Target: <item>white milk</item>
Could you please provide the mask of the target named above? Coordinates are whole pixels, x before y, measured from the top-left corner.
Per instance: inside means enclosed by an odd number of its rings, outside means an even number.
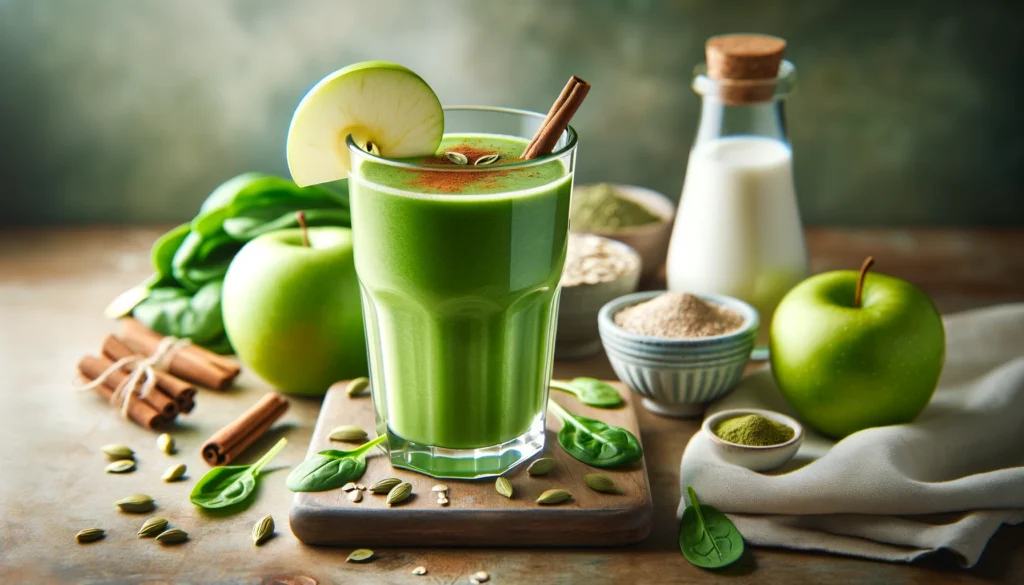
[[[691,150],[687,173],[667,259],[667,275],[669,290],[702,293],[719,293],[739,298],[755,306],[760,314],[759,348],[767,346],[769,326],[776,307],[784,295],[808,274],[807,254],[792,180],[792,154],[788,145],[776,139],[753,136],[738,136],[702,141]]]

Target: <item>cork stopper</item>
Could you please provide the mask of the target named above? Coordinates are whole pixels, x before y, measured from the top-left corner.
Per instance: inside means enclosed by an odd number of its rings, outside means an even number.
[[[774,81],[778,74],[786,44],[785,40],[774,36],[751,34],[730,34],[711,37],[705,44],[708,77],[721,82],[721,97],[724,102],[731,104],[758,103],[770,99],[774,91]]]

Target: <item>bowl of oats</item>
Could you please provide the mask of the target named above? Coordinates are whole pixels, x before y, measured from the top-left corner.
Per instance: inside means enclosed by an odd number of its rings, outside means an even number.
[[[634,292],[638,287],[641,271],[641,258],[630,246],[606,237],[582,233],[569,233],[566,260],[560,282],[561,288],[555,347],[555,356],[559,359],[580,359],[601,352],[601,341],[598,329],[598,314],[602,306],[612,299]]]

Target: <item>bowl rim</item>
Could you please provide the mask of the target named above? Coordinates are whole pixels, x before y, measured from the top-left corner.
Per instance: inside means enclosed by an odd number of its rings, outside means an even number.
[[[668,339],[638,334],[627,330],[615,323],[613,316],[628,306],[632,306],[672,291],[663,290],[637,292],[618,297],[605,304],[598,313],[599,329],[623,340],[642,345],[684,349],[703,346],[725,344],[735,342],[748,335],[760,325],[758,312],[752,305],[734,297],[724,295],[701,293],[691,293],[705,301],[739,312],[745,318],[740,327],[733,331],[721,335],[695,338],[677,339]]]
[[[558,287],[563,290],[582,290],[591,287],[597,287],[619,282],[635,276],[638,282],[643,270],[643,259],[639,252],[631,246],[608,236],[592,232],[569,232],[572,234],[580,236],[589,235],[600,238],[614,247],[618,247],[622,249],[632,258],[633,262],[632,268],[615,278],[611,280],[594,283],[583,283],[572,285],[562,285],[560,280]]]
[[[591,233],[605,237],[610,237],[626,235],[635,235],[658,231],[664,229],[666,225],[673,223],[677,206],[668,196],[658,191],[645,186],[610,182],[599,182],[575,185],[574,189],[581,187],[590,187],[605,184],[617,190],[633,201],[644,205],[650,211],[659,217],[658,221],[639,225],[613,229],[580,231],[574,233]],[[648,200],[659,199],[666,205],[662,208],[654,208],[646,204]]]
[[[735,408],[717,412],[705,418],[701,426],[701,432],[710,439],[713,443],[730,448],[758,452],[764,452],[785,449],[801,442],[804,437],[804,426],[791,416],[770,410],[754,408]],[[723,419],[749,414],[756,414],[786,425],[794,430],[794,436],[788,441],[775,445],[757,446],[740,444],[727,441],[719,437],[713,432],[713,427]]]

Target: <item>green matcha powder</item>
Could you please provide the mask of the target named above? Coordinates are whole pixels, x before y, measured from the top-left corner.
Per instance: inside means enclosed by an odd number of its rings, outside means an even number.
[[[622,195],[613,187],[607,184],[574,187],[570,211],[570,224],[573,231],[580,232],[602,231],[643,225],[656,222],[661,218],[644,206]]]
[[[795,433],[793,429],[786,425],[756,414],[751,414],[728,419],[718,424],[713,430],[714,434],[725,441],[737,444],[751,446],[769,446],[784,443],[792,439]]]

